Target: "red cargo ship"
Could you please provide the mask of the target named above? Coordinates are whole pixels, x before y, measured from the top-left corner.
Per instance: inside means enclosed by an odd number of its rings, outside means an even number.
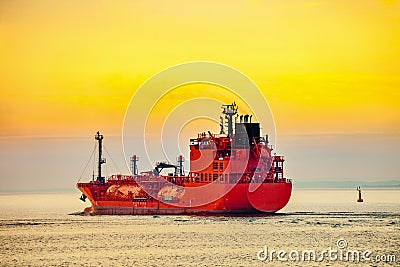
[[[223,111],[226,121],[226,128],[222,122],[220,135],[205,132],[198,134],[198,138],[190,139],[190,172],[186,176],[183,170],[183,156],[178,157],[178,165],[162,162],[157,163],[154,170],[138,174],[136,155],[131,158],[132,175],[115,174],[106,179],[102,175],[102,164],[106,163],[102,156],[102,144],[103,136],[98,131],[95,138],[98,142],[98,176],[89,182],[76,184],[78,188],[82,193],[81,200],[89,199],[92,206],[85,209],[85,213],[95,214],[138,215],[183,214],[242,214],[273,213],[283,208],[288,202],[291,196],[292,186],[291,180],[284,178],[283,173],[284,156],[271,155],[272,148],[268,142],[268,135],[261,137],[259,123],[251,122],[252,116],[247,115],[237,116],[238,107],[234,103],[229,105],[223,105]],[[162,175],[161,170],[171,168],[175,171],[166,175]],[[232,119],[236,114],[235,124]]]

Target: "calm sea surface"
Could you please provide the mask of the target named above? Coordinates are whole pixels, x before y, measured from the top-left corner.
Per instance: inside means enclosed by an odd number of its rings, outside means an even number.
[[[296,189],[288,205],[276,215],[263,217],[195,216],[82,216],[67,215],[81,210],[89,204],[78,200],[80,193],[17,194],[0,194],[0,266],[269,266],[400,266],[400,189],[365,189],[363,193],[364,203],[356,203],[357,193],[355,189],[348,190],[338,189],[323,190],[319,189]],[[269,254],[272,250],[283,250],[288,253],[282,258],[287,258],[290,251],[314,250],[320,257],[322,250],[335,249],[339,251],[338,242],[340,238],[342,250],[372,251],[368,261],[361,261],[357,264],[351,260],[329,259],[326,254],[320,263],[316,259],[304,263],[300,256],[296,262],[295,252],[288,261],[281,261],[277,258],[260,261],[256,254],[267,246]]]

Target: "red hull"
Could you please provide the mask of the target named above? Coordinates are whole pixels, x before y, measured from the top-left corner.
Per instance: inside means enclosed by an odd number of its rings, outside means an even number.
[[[179,202],[175,203],[167,203],[154,199],[146,201],[114,200],[110,200],[94,199],[92,191],[98,189],[97,185],[88,187],[88,183],[78,184],[78,188],[87,196],[92,203],[92,207],[86,210],[89,214],[98,215],[151,215],[174,214],[252,214],[264,212],[271,213],[275,212],[283,208],[288,202],[291,196],[292,186],[291,182],[282,182],[280,183],[272,183],[252,184],[258,186],[257,190],[253,192],[249,192],[250,183],[240,183],[235,185],[230,191],[220,198],[208,204],[196,206],[185,205],[188,198],[193,198],[200,197],[195,195],[187,196],[183,196]],[[226,184],[214,184],[215,189],[225,190]]]

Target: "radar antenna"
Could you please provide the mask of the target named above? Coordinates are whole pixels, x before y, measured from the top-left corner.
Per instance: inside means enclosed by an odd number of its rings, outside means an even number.
[[[232,137],[233,133],[233,126],[232,117],[237,114],[238,107],[237,106],[235,102],[234,103],[226,105],[222,105],[223,109],[223,111],[222,113],[224,114],[227,121],[228,135],[228,137]]]

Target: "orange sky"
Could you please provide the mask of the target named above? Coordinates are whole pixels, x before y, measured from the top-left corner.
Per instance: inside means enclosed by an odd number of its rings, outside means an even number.
[[[11,151],[7,140],[16,137],[91,137],[99,128],[107,135],[120,136],[126,106],[136,89],[152,75],[170,66],[191,61],[214,61],[234,67],[249,77],[259,86],[269,103],[275,118],[278,138],[282,143],[284,152],[291,152],[283,146],[291,144],[294,135],[307,136],[316,142],[328,134],[356,135],[361,134],[375,136],[373,142],[385,141],[398,146],[400,127],[400,1],[372,1],[368,0],[350,1],[307,1],[303,0],[281,1],[98,1],[6,0],[0,2],[0,135],[2,148]],[[174,99],[166,97],[165,102],[174,104]],[[386,176],[393,176],[398,169],[394,169]],[[188,97],[194,92],[187,89]]]
[[[172,65],[195,60],[215,61],[235,67],[253,79],[263,91],[271,105],[280,133],[400,132],[400,22],[400,1],[297,1],[245,1],[241,2],[221,1],[196,2],[192,1],[117,1],[2,1],[0,12],[0,86],[1,136],[40,135],[86,135],[102,123],[102,128],[116,135],[120,134],[125,108],[134,91],[151,75]]]

